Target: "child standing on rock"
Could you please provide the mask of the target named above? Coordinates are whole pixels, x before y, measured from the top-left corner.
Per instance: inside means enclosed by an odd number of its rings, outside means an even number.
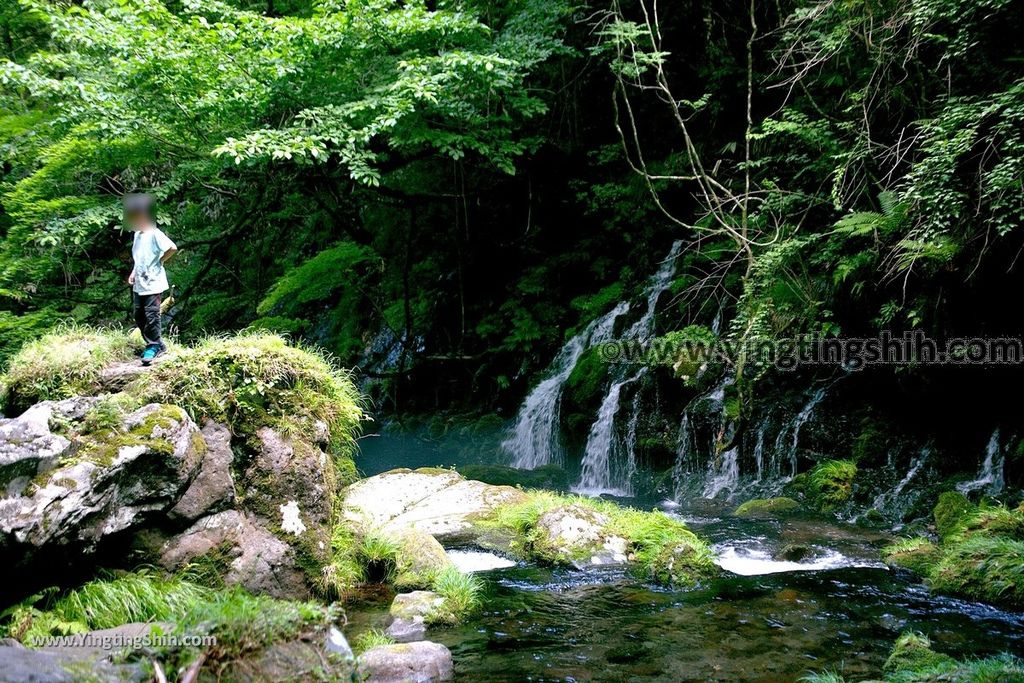
[[[134,233],[132,252],[134,267],[127,280],[133,289],[133,309],[135,321],[142,335],[145,345],[142,356],[142,364],[147,366],[167,349],[162,340],[161,321],[161,297],[169,287],[164,265],[176,254],[177,248],[174,242],[154,224],[154,199],[148,194],[131,194],[124,197],[124,213],[127,224]]]

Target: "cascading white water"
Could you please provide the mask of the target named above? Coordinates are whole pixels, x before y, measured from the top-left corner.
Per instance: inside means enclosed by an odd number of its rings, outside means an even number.
[[[815,409],[827,393],[828,385],[816,390],[790,423],[781,429],[775,441],[776,474],[781,476],[781,461],[779,457],[782,453],[786,453],[790,467],[789,479],[796,477],[798,464],[797,455],[801,428],[811,419]],[[785,444],[787,435],[789,436],[789,443]]]
[[[686,465],[690,458],[694,448],[690,419],[688,412],[684,412],[680,424],[677,440],[676,459],[673,469],[673,500],[678,501],[682,498],[686,479],[688,473]]]
[[[931,456],[933,449],[929,446],[924,446],[912,460],[909,468],[904,476],[893,489],[881,493],[875,498],[872,507],[887,517],[898,521],[902,519],[903,515],[913,501],[910,496],[904,496],[903,493],[907,486],[919,475]]]
[[[605,493],[622,496],[632,495],[632,488],[629,479],[631,466],[619,457],[620,449],[616,425],[616,419],[620,406],[621,390],[626,386],[636,381],[647,371],[643,368],[632,376],[624,380],[613,382],[599,409],[597,419],[593,424],[589,432],[582,464],[582,472],[580,482],[572,488],[574,492],[590,495],[599,495]]]
[[[958,485],[956,489],[965,494],[978,490],[982,490],[991,495],[997,495],[1003,490],[1005,482],[1004,477],[1004,455],[1001,447],[1000,436],[1000,431],[997,427],[991,436],[987,444],[985,457],[978,476],[975,480]]]
[[[739,486],[740,474],[738,457],[739,453],[738,447],[733,447],[720,454],[717,467],[712,459],[709,476],[702,494],[703,498],[714,499],[724,491],[735,492]]]
[[[621,302],[604,316],[593,321],[581,332],[566,343],[552,362],[547,377],[536,386],[525,399],[518,413],[516,423],[509,438],[501,446],[512,455],[512,467],[530,469],[562,461],[562,452],[558,431],[561,397],[564,384],[572,372],[581,355],[588,349],[609,339],[613,332],[615,321],[629,310],[628,302]]]
[[[581,478],[574,491],[591,495],[610,493],[618,495],[632,495],[631,478],[636,469],[635,452],[635,437],[639,415],[638,397],[634,395],[634,409],[630,414],[624,443],[616,425],[622,389],[638,380],[648,371],[645,367],[627,377],[630,367],[621,365],[613,368],[612,381],[599,409],[596,419],[590,429],[583,456]],[[654,275],[650,278],[647,290],[645,310],[639,319],[625,332],[623,339],[640,343],[648,342],[653,333],[658,299],[670,286],[675,269],[675,263],[682,247],[682,241],[676,241]]]
[[[755,443],[753,450],[756,468],[755,484],[759,484],[762,480],[764,475],[764,445],[766,433],[769,425],[769,418],[766,417],[761,423],[756,432]]]

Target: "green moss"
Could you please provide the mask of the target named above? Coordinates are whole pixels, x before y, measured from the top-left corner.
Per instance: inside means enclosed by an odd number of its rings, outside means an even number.
[[[960,541],[976,535],[997,535],[1024,541],[1024,512],[1019,509],[1011,510],[1002,505],[984,502],[977,506],[972,506],[961,514],[953,525],[947,529],[946,538],[951,541]]]
[[[740,517],[778,517],[797,513],[801,507],[796,500],[786,497],[777,497],[769,499],[753,499],[745,502],[736,509],[733,514]]]
[[[145,403],[170,396],[198,421],[207,417],[228,424],[236,434],[251,435],[261,426],[281,426],[287,430],[300,431],[312,442],[317,438],[318,423],[326,426],[332,454],[351,459],[359,423],[363,416],[360,394],[347,373],[333,366],[327,357],[314,350],[291,345],[277,335],[254,333],[225,338],[209,338],[193,347],[181,350],[131,385],[127,390]]]
[[[69,325],[60,327],[25,345],[10,359],[6,373],[0,377],[0,412],[17,413],[42,400],[56,400],[78,395],[92,394],[98,389],[101,370],[109,363],[131,359],[135,344],[127,332],[111,329],[106,330]]]
[[[790,484],[790,490],[802,493],[808,505],[819,512],[833,512],[842,507],[848,502],[852,494],[854,480],[857,474],[857,465],[851,460],[829,460],[818,464],[808,472],[795,478]]]
[[[948,491],[941,494],[933,511],[937,531],[940,537],[944,538],[952,533],[963,517],[974,507],[964,495],[955,491]]]
[[[594,520],[603,520],[601,534],[607,537],[620,537],[626,541],[626,551],[633,559],[632,566],[635,572],[644,578],[662,583],[683,586],[693,585],[717,573],[709,547],[680,521],[657,511],[646,512],[619,506],[613,502],[577,496],[570,496],[543,491],[527,491],[523,500],[499,506],[476,522],[485,528],[495,528],[511,539],[511,549],[525,558],[551,563],[563,564],[579,558],[548,546],[545,536],[537,524],[545,514],[557,509],[578,508],[574,514],[590,515]],[[577,549],[579,555],[590,555],[585,546]]]
[[[951,657],[931,650],[931,644],[927,637],[916,633],[905,633],[897,640],[889,657],[884,665],[883,670],[886,674],[898,674],[906,672],[918,672],[925,671],[948,670],[955,667],[955,662]]]
[[[942,557],[929,575],[929,584],[935,590],[989,602],[1017,606],[1024,606],[1024,542],[1000,536],[974,535],[962,541],[953,542],[945,548]]]
[[[602,398],[604,387],[607,383],[609,375],[609,363],[602,358],[598,346],[583,352],[564,385],[562,409],[569,429],[575,432],[587,428]]]
[[[926,577],[936,563],[940,556],[939,548],[926,538],[917,537],[900,540],[883,548],[882,555],[888,564],[908,569]]]

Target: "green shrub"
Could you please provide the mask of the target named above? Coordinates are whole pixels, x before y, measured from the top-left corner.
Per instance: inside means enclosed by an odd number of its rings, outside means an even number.
[[[1020,510],[1011,510],[1002,505],[984,502],[977,506],[973,506],[962,514],[947,532],[946,537],[953,542],[960,541],[975,535],[998,535],[1024,541],[1024,513]]]
[[[375,647],[395,644],[395,640],[386,634],[383,630],[377,629],[371,629],[359,635],[352,643],[353,650],[356,655],[360,654]]]
[[[329,613],[324,608],[311,603],[285,601],[248,593],[240,588],[217,590],[197,583],[189,577],[168,577],[149,570],[96,579],[60,595],[54,591],[32,598],[9,612],[8,634],[23,641],[53,635],[62,635],[118,626],[130,622],[158,622],[171,624],[172,632],[179,634],[217,636],[217,648],[207,653],[214,659],[229,659],[243,652],[297,635],[308,628],[328,623]],[[162,659],[190,659],[196,652],[167,650],[162,652]]]
[[[481,604],[481,593],[483,589],[483,583],[479,578],[471,574],[461,572],[455,566],[450,566],[438,572],[431,589],[443,598],[443,602],[438,610],[429,615],[427,622],[432,623],[454,625],[460,623],[479,609]]]
[[[956,491],[943,492],[939,497],[933,513],[938,534],[943,538],[951,534],[964,516],[974,507],[964,495]]]
[[[546,465],[530,470],[525,470],[497,465],[475,464],[457,466],[457,471],[466,478],[483,482],[494,485],[517,486],[524,488],[538,488],[563,491],[569,488],[568,473],[556,465]]]
[[[94,393],[97,389],[101,369],[113,362],[127,360],[132,357],[136,344],[127,332],[111,329],[104,330],[72,325],[64,325],[23,346],[10,360],[6,372],[0,379],[0,408],[7,413],[19,412],[42,400],[61,399],[80,394]]]

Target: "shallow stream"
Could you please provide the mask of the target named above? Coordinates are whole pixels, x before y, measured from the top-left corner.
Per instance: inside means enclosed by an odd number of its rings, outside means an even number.
[[[1024,615],[935,595],[908,575],[890,570],[880,562],[879,550],[890,538],[884,534],[818,520],[744,521],[728,515],[732,508],[700,502],[693,507],[670,509],[712,545],[724,576],[694,591],[673,591],[646,584],[618,568],[553,569],[521,564],[489,569],[486,554],[457,552],[456,559],[466,569],[478,569],[487,586],[483,613],[462,627],[430,631],[429,637],[450,647],[455,659],[457,681],[724,681],[793,682],[808,671],[839,670],[855,681],[878,676],[896,637],[909,629],[928,634],[936,649],[958,657],[1024,651]],[[389,596],[380,596],[380,602],[364,605],[350,614],[352,632],[385,626]],[[804,545],[807,556],[780,558],[783,547]]]

